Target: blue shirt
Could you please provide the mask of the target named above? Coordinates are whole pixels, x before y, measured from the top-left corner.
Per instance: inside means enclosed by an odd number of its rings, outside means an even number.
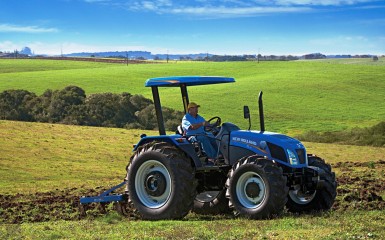
[[[190,129],[190,126],[193,124],[201,123],[205,121],[205,119],[198,114],[195,118],[190,114],[188,113],[186,113],[182,120],[182,126],[184,130],[185,130],[187,135],[192,135],[205,133],[204,126],[202,126],[197,129]]]

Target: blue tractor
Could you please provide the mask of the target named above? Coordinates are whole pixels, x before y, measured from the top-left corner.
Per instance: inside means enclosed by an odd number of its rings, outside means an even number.
[[[143,135],[134,148],[134,152],[127,167],[126,187],[127,201],[143,219],[153,220],[166,219],[181,219],[191,211],[201,214],[216,214],[233,212],[237,215],[252,219],[261,219],[270,218],[280,214],[285,208],[291,212],[305,212],[329,210],[335,201],[337,184],[334,173],[329,165],[323,159],[307,153],[305,148],[301,142],[293,138],[281,134],[265,131],[262,98],[262,91],[259,95],[259,110],[261,130],[242,130],[234,124],[227,122],[222,123],[220,117],[214,117],[208,121],[210,125],[206,130],[212,132],[222,155],[217,160],[217,164],[213,166],[205,166],[206,157],[199,143],[190,140],[180,132],[166,136],[158,87],[180,87],[184,109],[186,113],[189,100],[187,87],[193,86],[236,82],[233,78],[226,77],[196,76],[178,76],[147,79],[145,84],[146,88],[151,86],[160,136],[147,136]],[[244,117],[250,121],[249,107],[244,106]]]

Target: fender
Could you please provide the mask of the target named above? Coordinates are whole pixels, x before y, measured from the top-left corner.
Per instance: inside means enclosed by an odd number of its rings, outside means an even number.
[[[139,147],[143,145],[154,141],[159,142],[166,142],[171,144],[182,150],[185,154],[193,160],[195,167],[202,167],[202,164],[196,153],[193,145],[185,138],[180,135],[175,134],[173,135],[148,136],[144,135],[143,135],[139,142],[135,145],[133,151],[136,151]]]

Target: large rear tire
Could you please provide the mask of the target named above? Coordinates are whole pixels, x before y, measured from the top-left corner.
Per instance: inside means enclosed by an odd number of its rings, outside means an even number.
[[[191,210],[196,193],[196,185],[194,175],[194,171],[190,161],[181,150],[170,144],[161,142],[163,143],[150,143],[145,145],[136,151],[127,170],[128,174],[128,188],[129,200],[142,218],[149,220],[172,219],[180,219],[187,215],[190,210]]]
[[[229,205],[234,209],[234,213],[247,218],[256,219],[263,219],[270,218],[281,213],[283,210],[287,200],[288,187],[286,185],[287,179],[283,174],[281,167],[280,167],[272,161],[259,156],[254,155],[242,159],[237,162],[229,172],[229,176],[226,183],[227,191],[226,195],[229,199]]]
[[[309,166],[317,167],[323,170],[324,172],[320,179],[324,181],[324,186],[322,189],[305,192],[298,190],[290,190],[288,196],[288,201],[286,205],[288,211],[298,213],[316,211],[324,211],[329,210],[332,206],[335,200],[337,194],[336,190],[337,184],[335,177],[335,173],[331,171],[331,167],[328,163],[327,165],[324,160],[318,157],[314,156],[308,156],[308,160]]]

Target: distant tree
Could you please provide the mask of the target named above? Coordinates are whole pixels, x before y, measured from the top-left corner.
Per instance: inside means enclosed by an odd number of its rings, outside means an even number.
[[[115,116],[115,114],[118,109],[119,97],[111,93],[104,93],[100,94],[93,94],[88,97],[85,103],[86,105],[86,109],[88,118],[87,121],[87,125],[94,126],[104,126],[113,127],[112,120]]]
[[[45,122],[108,127],[119,127],[149,129],[155,129],[157,126],[157,121],[154,106],[152,101],[143,97],[142,95],[132,95],[129,93],[115,94],[109,93],[93,94],[87,97],[83,89],[75,86],[68,86],[61,90],[46,90],[41,96],[37,96],[33,93],[23,90],[10,90],[0,93],[0,119]],[[165,121],[165,126],[167,130],[175,130],[180,123],[183,113],[166,107],[163,107],[163,113]]]
[[[93,94],[88,97],[86,101],[86,109],[88,117],[87,121],[87,125],[96,126],[121,127],[123,127],[127,124],[136,121],[135,113],[138,109],[131,101],[132,95],[128,93],[124,93],[119,95],[110,93],[103,93],[101,94]]]
[[[183,117],[184,113],[180,111],[177,111],[173,109],[167,108],[163,108],[163,115],[165,128],[169,130],[176,130],[178,126],[179,125],[181,124],[181,120]],[[156,122],[155,123],[156,125]]]
[[[141,126],[141,128],[148,129],[148,130],[156,128],[157,124],[156,114],[155,111],[155,107],[152,105],[150,105],[140,111],[136,112],[135,116],[136,115],[138,119],[138,122]]]
[[[58,90],[53,92],[50,103],[47,110],[48,114],[49,122],[61,122],[66,116],[71,114],[71,111],[74,106],[83,104],[86,96],[84,90],[76,86],[69,86],[59,91]]]
[[[373,61],[378,61],[379,60],[378,56],[373,56],[372,60],[373,58]]]
[[[298,60],[299,58],[295,56],[289,55],[287,56],[287,60]]]
[[[304,55],[304,58],[307,59],[325,59],[326,57],[326,56],[320,53],[314,53],[310,54]]]
[[[148,106],[153,104],[152,100],[148,99],[141,95],[134,95],[130,97],[130,101],[133,106],[135,110],[135,112],[143,109],[147,107]]]
[[[47,110],[49,105],[50,105],[53,92],[52,90],[48,89],[42,95],[35,98],[31,100],[28,104],[29,113],[33,116],[33,120],[39,122],[49,122],[49,115]]]
[[[28,102],[33,100],[36,96],[35,94],[25,90],[8,90],[0,93],[0,119],[9,120],[31,121],[33,118],[29,112],[28,106]]]

